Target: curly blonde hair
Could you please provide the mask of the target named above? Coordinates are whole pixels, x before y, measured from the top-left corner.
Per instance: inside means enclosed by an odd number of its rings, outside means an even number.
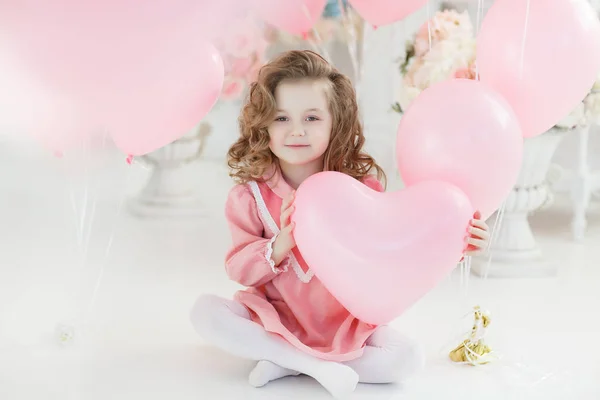
[[[277,163],[277,158],[270,149],[268,127],[276,115],[275,89],[282,81],[302,79],[327,80],[330,84],[329,97],[330,109],[333,119],[330,143],[324,155],[324,170],[340,172],[359,180],[375,172],[379,180],[385,184],[385,173],[372,157],[362,151],[365,140],[362,126],[360,122],[355,90],[350,79],[341,73],[315,52],[293,50],[282,54],[262,67],[257,80],[250,85],[249,93],[239,118],[240,136],[228,151],[228,165],[230,169],[230,176],[238,183],[245,183],[252,180],[262,181],[264,175],[272,165]]]

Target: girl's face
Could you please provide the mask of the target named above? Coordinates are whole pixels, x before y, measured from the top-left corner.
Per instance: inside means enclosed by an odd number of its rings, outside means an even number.
[[[327,95],[328,83],[324,81],[306,79],[297,81],[282,81],[275,90],[275,97],[277,109],[274,119],[267,128],[270,138],[270,149],[281,161],[291,165],[303,165],[323,161],[324,154],[328,147],[332,128],[332,116],[329,110],[329,101]]]

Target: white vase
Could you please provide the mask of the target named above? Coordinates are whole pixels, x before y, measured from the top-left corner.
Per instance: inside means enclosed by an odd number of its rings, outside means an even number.
[[[204,216],[206,212],[197,187],[189,176],[187,167],[192,163],[200,158],[204,150],[206,139],[211,129],[209,123],[200,123],[191,136],[186,136],[148,155],[141,157],[140,162],[152,169],[151,175],[143,189],[133,198],[128,203],[128,209],[133,215],[144,218],[165,218]]]
[[[552,201],[552,195],[547,178],[552,159],[558,145],[568,130],[554,128],[539,136],[524,140],[523,162],[516,184],[505,201],[504,211],[494,231],[494,226],[497,214],[490,217],[488,223],[493,231],[493,236],[489,250],[485,255],[473,259],[472,271],[477,275],[488,277],[532,277],[553,276],[556,271],[556,266],[549,261],[544,259],[541,251],[537,244],[529,223],[528,217],[531,213],[544,207]]]

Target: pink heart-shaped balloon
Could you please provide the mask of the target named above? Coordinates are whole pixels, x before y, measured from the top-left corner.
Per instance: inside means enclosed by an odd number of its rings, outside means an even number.
[[[296,224],[294,234],[297,245],[304,259],[326,288],[356,317],[365,322],[378,325],[387,323],[397,317],[435,286],[456,266],[464,250],[468,224],[474,211],[470,202],[464,193],[451,184],[435,181],[426,181],[397,192],[379,193],[347,175],[335,172],[324,172],[312,176],[301,185],[296,194],[294,220]]]

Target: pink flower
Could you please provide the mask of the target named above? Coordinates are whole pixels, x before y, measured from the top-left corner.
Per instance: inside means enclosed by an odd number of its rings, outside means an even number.
[[[454,77],[458,79],[473,79],[473,77],[471,77],[469,68],[462,68],[460,69],[459,69],[455,72]]]
[[[221,94],[221,98],[225,100],[234,100],[239,98],[243,92],[246,86],[245,82],[242,78],[234,76],[227,76],[224,81],[223,88]]]
[[[416,35],[414,45],[416,57],[422,56],[428,52],[430,48],[442,41],[452,38],[457,38],[460,40],[465,37],[469,37],[473,36],[473,27],[467,12],[459,13],[453,10],[444,10],[446,11],[436,13],[433,18],[422,25]],[[430,42],[430,34],[431,36],[431,45]]]
[[[461,68],[455,71],[454,77],[458,79],[468,79],[475,80],[477,77],[477,71],[475,62],[474,62],[469,65],[469,66],[465,68]]]

